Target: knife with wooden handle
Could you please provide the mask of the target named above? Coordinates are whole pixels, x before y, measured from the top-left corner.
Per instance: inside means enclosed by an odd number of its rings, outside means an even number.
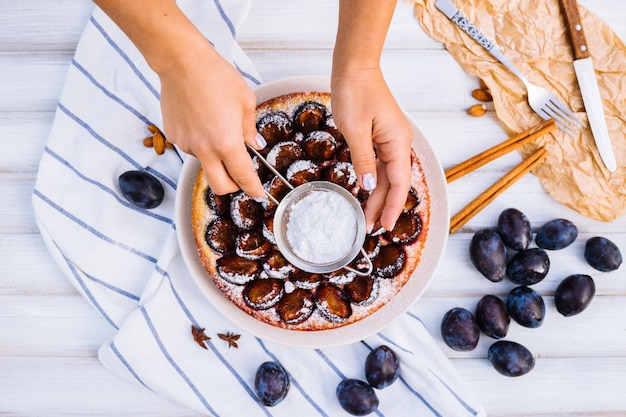
[[[565,17],[565,22],[569,35],[574,58],[574,68],[593,136],[601,158],[608,170],[612,172],[616,170],[617,165],[606,123],[602,102],[593,65],[584,32],[577,2],[576,0],[559,0],[562,12]]]

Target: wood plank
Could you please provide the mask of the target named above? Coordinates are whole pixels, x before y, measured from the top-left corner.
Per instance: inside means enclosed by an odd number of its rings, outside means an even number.
[[[471,91],[478,85],[476,80],[466,75],[444,50],[436,50],[423,52],[399,50],[391,50],[384,53],[382,60],[382,66],[391,88],[398,100],[407,111],[465,111],[475,100],[471,98]],[[52,111],[57,102],[71,58],[69,54],[0,54],[0,79],[7,81],[0,84],[0,112],[29,112]],[[253,50],[248,53],[266,82],[289,76],[312,74],[330,74],[332,50],[326,49],[309,51],[271,50]],[[434,74],[431,68],[441,68]],[[455,80],[453,84],[449,80]]]
[[[453,360],[454,364],[485,407],[490,417],[520,417],[537,416],[544,417],[623,416],[626,409],[626,393],[621,382],[626,371],[626,358],[577,358],[567,362],[560,359],[540,358],[536,364],[535,369],[526,375],[518,378],[510,378],[499,375],[494,369],[485,370],[487,360]]]
[[[35,172],[39,163],[52,122],[54,113],[51,111],[47,112],[0,112],[0,137],[4,138],[3,143],[3,152],[0,153],[0,170],[5,173],[10,172],[14,173],[23,172]]]
[[[136,384],[128,382],[111,373],[100,365],[94,353],[91,357],[75,357],[71,356],[59,357],[36,357],[0,356],[0,367],[2,374],[0,381],[0,391],[2,395],[0,413],[9,416],[32,416],[45,417],[64,416],[68,417],[99,416],[118,416],[153,417],[157,416],[184,417],[198,416],[198,414]]]
[[[29,0],[27,1],[19,1],[3,2],[0,18],[0,52],[11,51],[73,51],[93,8],[93,3],[80,0],[59,0],[52,2],[41,0]]]
[[[15,234],[0,234],[0,262],[3,272],[3,278],[0,282],[0,295],[29,296],[58,296],[77,295],[76,290],[60,271],[48,252],[39,233],[26,234],[22,233]]]
[[[336,2],[330,0],[314,2],[299,0],[292,1],[288,8],[281,0],[267,0],[263,2],[252,2],[249,15],[239,31],[237,39],[245,49],[315,49],[332,47],[336,30]],[[30,0],[26,2],[12,2],[7,5],[0,16],[0,51],[73,51],[86,22],[94,4],[80,0],[62,0],[53,3],[41,0]],[[426,36],[419,26],[419,22],[413,16],[411,3],[399,2],[386,42],[386,48],[409,48],[424,49],[441,48],[441,45]],[[582,0],[578,2],[589,9],[611,25],[622,38],[626,35],[626,18],[615,12],[614,1],[599,2],[590,0]]]
[[[44,358],[0,356],[0,367],[3,371],[3,377],[0,381],[0,390],[3,394],[2,412],[15,416],[36,415],[42,417],[63,415],[68,416],[196,416],[193,412],[135,385],[120,379],[100,366],[95,358],[65,357],[48,357]],[[579,358],[571,362],[547,358],[540,362],[532,372],[521,378],[507,378],[495,373],[494,369],[485,370],[487,360],[453,360],[454,364],[485,407],[490,417],[550,416],[555,417],[609,416],[621,415],[626,407],[623,386],[619,383],[605,384],[607,376],[612,381],[621,381],[626,367],[626,358]],[[576,372],[572,375],[563,371],[575,367]]]
[[[585,237],[601,233],[626,248],[626,218],[606,224],[585,218],[553,201],[529,175],[469,223],[462,233],[451,236],[436,278],[415,308],[492,417],[542,416],[577,417],[626,415],[625,392],[621,382],[626,371],[626,326],[619,308],[626,296],[623,272],[602,274],[589,270],[580,256]],[[6,143],[0,157],[0,263],[4,268],[0,288],[0,347],[0,414],[15,416],[197,416],[193,412],[107,372],[96,359],[96,348],[113,333],[110,327],[61,274],[48,255],[36,229],[30,201],[37,166],[69,62],[93,3],[80,0],[7,2],[0,17],[0,133]],[[537,288],[546,298],[549,315],[541,329],[526,329],[513,323],[509,337],[525,344],[537,355],[537,367],[527,376],[515,379],[498,376],[484,357],[491,340],[483,337],[475,352],[454,353],[437,338],[441,315],[455,304],[472,308],[483,293],[490,292],[505,296],[512,283],[491,283],[476,273],[466,254],[473,231],[492,226],[501,210],[510,206],[518,207],[528,215],[535,227],[557,215],[573,219],[582,231],[578,241],[568,250],[550,253],[554,269]],[[464,111],[473,101],[469,94],[478,82],[465,74],[438,43],[425,36],[411,13],[411,5],[400,1],[386,44],[382,67],[399,102],[416,121],[447,167],[505,138],[493,112],[480,119],[470,119]],[[286,76],[329,71],[336,23],[336,0],[316,2],[268,0],[251,4],[251,13],[237,37],[257,64],[266,81]],[[583,271],[593,274],[599,292],[587,311],[570,319],[557,315],[551,295],[562,275]],[[513,153],[450,186],[451,211],[460,208],[520,159]],[[626,16],[617,0],[579,2],[609,22],[624,39],[626,35]]]

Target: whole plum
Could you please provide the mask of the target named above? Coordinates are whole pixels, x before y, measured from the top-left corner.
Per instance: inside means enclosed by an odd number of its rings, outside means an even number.
[[[506,273],[507,255],[507,249],[498,233],[488,229],[484,229],[475,233],[470,244],[470,258],[473,264],[481,274],[491,281],[496,282],[501,282]]]
[[[549,257],[546,251],[540,248],[532,248],[518,252],[514,255],[508,263],[506,273],[510,280],[514,283],[520,285],[532,285],[544,279],[549,271],[550,265]]]
[[[510,316],[505,303],[498,297],[494,295],[486,295],[481,298],[477,304],[475,315],[477,324],[481,331],[488,336],[497,339],[505,337],[508,331],[510,322]]]
[[[159,180],[147,171],[141,171],[131,170],[120,175],[118,179],[118,184],[123,195],[129,202],[142,209],[153,209],[160,205],[164,197],[164,190],[163,186]]]
[[[507,308],[511,317],[522,326],[532,328],[536,328],[542,325],[546,310],[544,301],[540,294],[531,288],[524,286],[520,286],[511,290],[507,298]]]
[[[517,209],[513,208],[508,208],[501,212],[497,225],[499,234],[506,246],[516,251],[527,249],[532,239],[532,232],[530,223],[526,215]]]
[[[593,280],[590,276],[582,274],[576,274],[566,277],[558,286],[554,295],[554,300],[557,311],[561,314],[566,317],[572,316],[580,313],[587,308],[595,294],[595,284]]]
[[[535,360],[532,354],[527,348],[520,344],[512,341],[497,341],[491,345],[488,351],[488,359],[499,373],[506,376],[514,377],[521,376],[528,373],[534,368]]]
[[[574,242],[578,235],[578,230],[574,223],[566,219],[555,219],[546,223],[539,229],[535,238],[536,245],[541,248],[549,250],[559,250],[568,246]]]
[[[283,367],[278,363],[269,361],[261,364],[257,370],[255,378],[255,390],[257,395],[263,404],[267,406],[273,406],[281,402],[286,396],[290,387],[290,381],[289,376]]]
[[[587,240],[584,253],[585,260],[595,269],[604,272],[609,272],[618,269],[622,262],[622,256],[620,250],[613,242],[606,238],[602,237],[593,237]]]
[[[382,389],[390,385],[398,378],[400,371],[400,365],[398,357],[392,349],[385,345],[381,345],[370,352],[367,357],[365,363],[365,373],[367,381],[373,388]]]
[[[356,416],[363,416],[372,413],[378,409],[379,401],[372,387],[367,383],[363,381],[355,379],[346,379],[341,381],[337,387],[336,392],[337,399],[344,410],[349,413]]]
[[[441,331],[444,342],[452,349],[458,351],[471,351],[477,346],[480,334],[480,330],[473,315],[469,310],[459,307],[454,307],[445,314],[442,320],[441,327]]]

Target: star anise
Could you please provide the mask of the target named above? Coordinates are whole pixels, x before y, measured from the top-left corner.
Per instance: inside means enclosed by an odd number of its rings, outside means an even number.
[[[229,332],[225,334],[219,333],[218,336],[221,339],[227,342],[228,342],[228,348],[233,347],[238,349],[238,345],[236,341],[240,338],[240,335]]]
[[[210,340],[211,338],[204,333],[205,329],[206,328],[198,328],[193,325],[191,326],[191,330],[193,337],[194,341],[199,344],[202,348],[207,349],[205,342],[206,341]]]

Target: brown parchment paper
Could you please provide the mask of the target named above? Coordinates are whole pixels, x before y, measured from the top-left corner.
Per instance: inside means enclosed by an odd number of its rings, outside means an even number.
[[[534,172],[545,189],[559,202],[591,218],[603,221],[610,221],[626,213],[626,90],[626,47],[608,25],[595,15],[581,6],[580,11],[604,106],[607,123],[619,169],[612,173],[603,165],[588,126],[578,137],[572,138],[559,131],[544,136],[519,151],[524,158],[542,144],[548,151],[546,159]],[[557,0],[453,0],[456,6],[489,39],[499,45],[502,53],[533,83],[547,88],[565,103],[586,123],[587,119],[573,67],[573,59],[563,17]],[[486,83],[493,95],[495,111],[505,130],[510,135],[521,132],[539,123],[542,119],[528,106],[525,87],[523,83],[436,8],[433,0],[406,0],[414,5],[414,13],[427,34],[442,43],[468,74],[478,77]]]

